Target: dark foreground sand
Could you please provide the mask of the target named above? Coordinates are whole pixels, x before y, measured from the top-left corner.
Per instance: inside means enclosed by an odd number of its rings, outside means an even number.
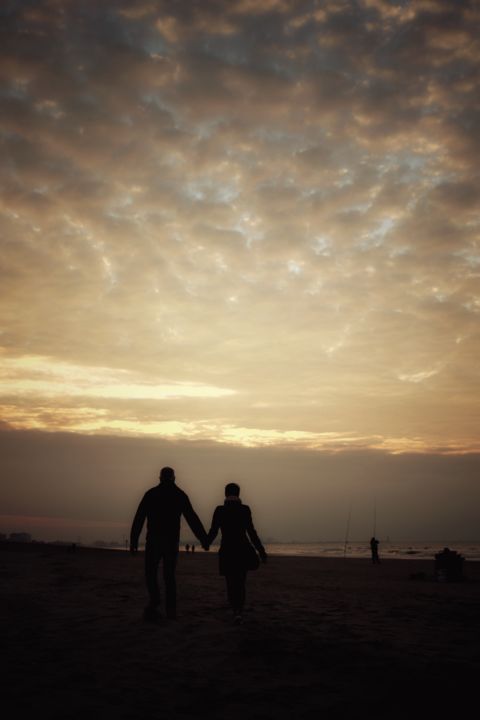
[[[3,708],[8,696],[15,702],[13,717],[112,718],[194,718],[259,719],[328,718],[351,718],[360,712],[385,719],[453,714],[462,717],[470,700],[477,706],[480,660],[480,563],[466,564],[467,581],[451,585],[433,582],[433,561],[389,560],[376,567],[363,560],[274,557],[249,577],[247,615],[242,626],[234,626],[225,604],[223,578],[218,577],[216,553],[188,555],[181,553],[178,567],[179,619],[155,625],[142,623],[141,613],[145,600],[143,581],[143,556],[113,551],[78,549],[74,555],[59,547],[3,544],[0,549]]]

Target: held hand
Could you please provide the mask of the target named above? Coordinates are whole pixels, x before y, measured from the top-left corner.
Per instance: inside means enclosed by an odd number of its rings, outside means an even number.
[[[202,546],[203,550],[207,552],[210,550],[210,547],[208,543],[203,543]]]

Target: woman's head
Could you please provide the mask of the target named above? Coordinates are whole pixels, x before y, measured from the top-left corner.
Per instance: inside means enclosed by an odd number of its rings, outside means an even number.
[[[225,487],[225,496],[227,497],[232,496],[239,497],[240,491],[240,487],[238,484],[234,483],[228,483]]]

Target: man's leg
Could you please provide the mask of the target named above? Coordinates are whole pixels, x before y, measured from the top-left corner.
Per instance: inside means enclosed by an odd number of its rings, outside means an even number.
[[[178,553],[176,551],[172,552],[167,552],[163,554],[163,574],[165,586],[166,606],[166,613],[168,618],[172,619],[176,619],[176,576],[175,578],[176,565]]]
[[[160,558],[160,554],[159,549],[151,545],[147,544],[145,551],[145,579],[150,601],[149,604],[150,608],[157,608],[160,603],[160,593],[158,583],[158,569]]]

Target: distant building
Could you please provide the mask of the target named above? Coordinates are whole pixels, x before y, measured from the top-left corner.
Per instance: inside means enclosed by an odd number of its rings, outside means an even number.
[[[122,543],[119,542],[115,540],[106,541],[102,540],[96,540],[93,544],[94,547],[99,548],[110,549],[121,548],[123,547]]]
[[[15,533],[10,533],[9,538],[10,541],[15,542],[21,542],[28,543],[32,541],[32,537],[29,533],[21,532],[17,532]]]
[[[93,544],[94,547],[99,548],[106,548],[108,547],[108,543],[106,541],[100,540],[96,540]]]

